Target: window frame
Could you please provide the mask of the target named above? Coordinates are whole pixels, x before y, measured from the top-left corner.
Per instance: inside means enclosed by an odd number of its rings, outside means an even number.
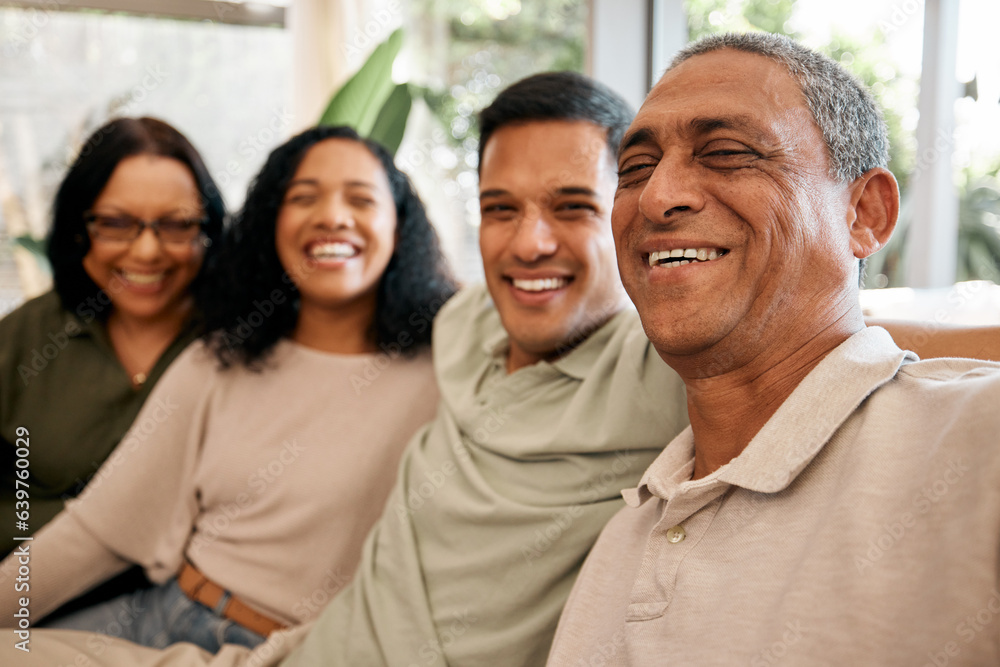
[[[249,4],[211,0],[18,0],[9,1],[4,0],[2,6],[27,9],[35,9],[42,12],[57,11],[81,11],[94,10],[183,20],[210,21],[228,24],[264,27],[286,27],[286,7],[256,2]]]

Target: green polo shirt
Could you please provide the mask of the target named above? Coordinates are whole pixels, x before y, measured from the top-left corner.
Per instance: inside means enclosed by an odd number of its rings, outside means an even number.
[[[77,495],[124,435],[152,388],[175,357],[196,337],[194,326],[184,330],[157,361],[143,386],[134,390],[128,374],[115,355],[103,325],[93,317],[93,311],[82,310],[79,316],[64,309],[55,291],[32,299],[0,321],[0,520],[0,549],[5,554],[17,544],[12,537],[31,535],[63,509],[64,499]],[[20,454],[26,453],[28,529],[20,529],[18,513],[26,508],[15,494],[25,486],[16,484]],[[28,446],[23,448],[26,429]]]
[[[679,377],[662,362],[643,332],[635,310],[624,310],[562,357],[506,373],[508,337],[484,286],[474,286],[451,298],[434,322],[433,359],[441,396],[437,418],[411,440],[401,462],[397,480],[381,518],[367,538],[355,580],[331,600],[287,665],[418,665],[422,667],[543,665],[563,605],[582,563],[605,523],[625,504],[619,490],[633,486],[666,444],[687,425],[685,389]]]

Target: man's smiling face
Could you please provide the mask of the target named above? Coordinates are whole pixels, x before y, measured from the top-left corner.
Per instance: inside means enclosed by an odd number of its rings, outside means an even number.
[[[619,181],[614,203],[613,226],[622,280],[641,316],[646,332],[664,358],[724,350],[727,367],[747,364],[783,336],[790,336],[842,308],[849,295],[856,262],[850,246],[850,185],[831,178],[827,147],[797,83],[781,64],[763,56],[725,49],[691,57],[666,74],[647,98],[626,135],[619,157]]]
[[[621,306],[623,299],[610,228],[610,214],[615,185],[614,164],[607,145],[605,129],[586,121],[532,121],[503,126],[493,133],[484,149],[480,172],[480,199],[482,215],[480,243],[487,285],[510,339],[509,371],[561,355],[609,319]]]

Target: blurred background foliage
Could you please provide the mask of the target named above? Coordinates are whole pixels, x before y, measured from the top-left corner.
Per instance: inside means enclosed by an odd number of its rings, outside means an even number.
[[[423,42],[422,49],[430,52],[426,70],[432,73],[422,93],[432,112],[448,131],[449,140],[456,146],[465,146],[475,152],[479,134],[473,114],[490,103],[502,88],[532,73],[556,70],[583,71],[586,45],[587,2],[579,0],[552,0],[545,2],[525,2],[514,0],[413,0],[413,16],[419,16],[424,28],[416,37]],[[446,33],[442,35],[439,26],[447,26]]]

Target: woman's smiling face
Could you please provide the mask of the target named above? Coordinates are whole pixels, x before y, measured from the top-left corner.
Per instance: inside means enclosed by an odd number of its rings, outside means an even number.
[[[325,310],[364,307],[374,312],[378,284],[394,252],[396,227],[396,209],[388,179],[380,162],[362,143],[349,139],[334,138],[321,141],[311,147],[302,160],[288,186],[278,216],[276,228],[276,245],[279,261],[300,292],[300,309],[317,308]]]
[[[166,315],[189,303],[189,287],[201,268],[204,251],[200,238],[181,244],[163,242],[151,228],[145,229],[132,241],[109,240],[92,233],[90,247],[82,262],[85,271],[98,287],[108,295],[119,316],[150,320]],[[148,154],[126,157],[119,162],[107,183],[92,205],[91,212],[101,216],[125,216],[147,221],[188,220],[201,218],[203,213],[199,191],[193,175],[186,165],[176,159]]]

